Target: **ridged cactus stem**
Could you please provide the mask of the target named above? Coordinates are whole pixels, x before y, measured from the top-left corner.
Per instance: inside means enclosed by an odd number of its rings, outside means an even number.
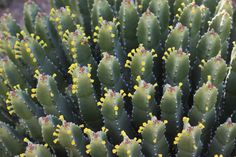
[[[180,49],[179,50],[175,50],[175,48],[169,48],[164,54],[163,59],[165,62],[165,72],[166,74],[164,83],[169,84],[172,86],[180,85],[182,89],[183,93],[182,101],[184,105],[183,106],[184,112],[187,112],[190,106],[187,104],[188,102],[189,97],[190,93],[190,83],[189,79],[190,63],[189,54],[188,54],[184,52]]]
[[[236,108],[235,105],[232,105],[230,104],[236,100],[235,92],[236,94],[236,89],[234,85],[235,79],[236,79],[235,75],[236,71],[236,45],[234,41],[234,47],[232,51],[231,56],[230,66],[226,79],[226,87],[225,104],[223,105],[223,109],[224,113],[222,117],[223,119],[221,120],[225,121],[227,116],[229,116],[234,112]]]
[[[43,157],[53,157],[53,156],[50,151],[48,147],[48,144],[43,144],[45,145],[40,144],[36,144],[32,143],[29,139],[25,138],[24,137],[24,142],[26,142],[28,146],[26,148],[25,153],[20,154],[20,157],[30,157],[34,156]]]
[[[174,23],[179,19],[182,12],[184,8],[192,2],[192,0],[175,0],[172,5],[173,7],[172,13],[173,19],[173,23]]]
[[[102,131],[94,132],[91,130],[87,128],[84,129],[84,133],[88,135],[90,141],[88,145],[86,145],[86,153],[91,155],[93,157],[103,157],[108,156],[106,157],[112,156],[112,152],[111,145],[108,140],[106,134],[106,132],[109,130],[104,127],[103,126]]]
[[[26,28],[29,33],[33,33],[35,30],[35,19],[37,15],[37,14],[40,10],[39,6],[34,2],[32,1],[28,1],[28,2],[24,4],[24,20]]]
[[[72,75],[73,82],[72,89],[72,93],[76,95],[78,99],[81,116],[81,118],[85,121],[86,125],[90,126],[91,127],[95,130],[99,130],[101,128],[102,124],[101,118],[101,114],[98,107],[96,102],[97,102],[94,92],[93,85],[94,80],[91,79],[91,64],[87,67],[83,66],[84,67],[80,67],[75,63],[70,66],[68,73]],[[86,109],[89,108],[89,111]]]
[[[92,31],[97,30],[95,29],[99,24],[99,19],[101,16],[104,20],[111,21],[112,21],[113,17],[113,12],[110,6],[110,5],[107,0],[94,0],[93,6],[91,12],[91,19]]]
[[[109,157],[175,157],[226,157],[235,156],[236,152],[236,104],[236,85],[236,45],[234,41],[236,37],[236,0],[50,0],[51,8],[50,14],[40,0],[29,0],[24,5],[21,25],[16,24],[20,19],[15,20],[11,14],[3,14],[0,18],[0,157],[7,157]]]
[[[132,98],[133,109],[132,112],[132,121],[135,127],[138,127],[148,120],[150,117],[149,113],[153,113],[153,115],[156,115],[158,111],[157,110],[156,102],[155,97],[155,88],[157,85],[158,84],[153,85],[142,80],[140,79],[142,78],[138,77],[138,85],[135,85],[134,87],[135,91],[133,95],[130,93],[127,95]]]
[[[77,21],[76,17],[77,18],[75,14],[74,14],[69,6],[64,7],[66,8],[63,7],[59,9],[56,9],[52,8],[50,12],[50,19],[49,19],[51,23],[52,23],[58,34],[58,35],[62,37],[63,36],[63,32],[67,30],[71,31],[75,31],[76,29],[76,25]]]
[[[201,78],[201,70],[199,67],[202,61],[207,60],[220,54],[221,48],[221,40],[219,35],[212,29],[211,29],[203,35],[202,36],[198,43],[197,48],[197,52],[196,54],[192,54],[190,55],[194,55],[195,61],[190,63],[194,65],[191,66],[193,66],[191,74],[192,85],[193,89],[196,89],[198,85]]]
[[[100,50],[100,52],[107,52],[112,55],[114,55],[118,58],[120,63],[123,64],[124,64],[125,59],[125,55],[126,55],[122,48],[121,44],[119,40],[118,32],[117,27],[119,24],[115,18],[111,21],[107,21],[100,17],[99,20],[99,25],[95,27],[95,32],[93,33],[94,39],[93,37],[93,42],[97,44]]]
[[[229,45],[228,41],[230,34],[232,26],[232,18],[229,13],[224,10],[220,11],[222,12],[217,13],[213,19],[209,23],[209,28],[213,28],[219,35],[221,40],[222,49],[221,50],[221,55],[226,61],[227,59],[227,50]]]
[[[189,40],[189,29],[185,26],[180,23],[177,23],[175,27],[171,26],[170,29],[171,29],[166,41],[165,45],[166,51],[168,48],[172,48],[174,47],[175,49],[179,49],[181,48],[184,52],[187,49]]]
[[[155,16],[148,8],[147,11],[143,13],[139,20],[137,30],[137,36],[139,44],[143,44],[144,47],[149,50],[153,49],[157,50],[158,46],[159,48],[160,36],[161,32],[160,31],[160,25],[156,16]]]
[[[177,144],[178,149],[177,156],[178,157],[185,157],[196,156],[200,156],[200,154],[202,147],[201,136],[202,130],[204,127],[204,125],[200,123],[196,126],[191,126],[189,123],[189,118],[185,117],[183,117],[183,121],[184,125],[182,132],[177,135],[175,139],[174,144]]]
[[[190,53],[197,53],[196,50],[196,46],[200,37],[200,31],[202,24],[202,15],[200,6],[199,6],[194,2],[190,3],[190,4],[183,8],[182,12],[179,18],[180,18],[179,20],[181,23],[189,28],[189,34],[190,38],[189,45],[189,49]],[[193,61],[195,60],[194,56],[195,55],[190,55],[190,59]],[[193,56],[193,58],[191,57]]]
[[[116,153],[118,157],[144,157],[143,153],[142,153],[140,144],[138,144],[142,142],[141,139],[136,139],[138,138],[131,139],[126,135],[125,131],[121,131],[121,135],[123,136],[123,141],[119,144],[121,145],[116,145],[114,149],[112,151],[115,155]]]
[[[55,77],[57,77],[55,75],[51,76],[42,74],[40,74],[36,77],[38,78],[38,83],[36,88],[31,89],[32,93],[31,95],[34,99],[35,96],[37,99],[43,107],[46,114],[51,114],[57,116],[58,118],[60,114],[64,115],[66,120],[73,121],[75,121],[75,112],[74,115],[71,115],[72,112],[73,114],[73,109],[71,105],[71,102],[63,95],[62,95],[58,89],[57,84],[54,78]]]
[[[86,37],[85,33],[83,29],[80,25],[76,25],[77,29],[73,32],[71,32],[68,30],[65,31],[63,35],[62,41],[67,55],[68,61],[69,59],[72,64],[73,62],[77,62],[82,65],[93,64],[95,63],[92,57],[91,49],[89,43],[90,36]],[[72,58],[74,60],[70,60]]]
[[[143,123],[143,126],[140,126],[138,132],[142,134],[142,145],[143,151],[146,156],[162,156],[167,157],[169,154],[168,147],[168,143],[165,137],[166,126],[165,126],[167,122],[166,119],[164,122],[159,120],[154,116],[151,116],[151,120],[148,120],[147,123]]]
[[[12,87],[13,87],[19,84],[21,87],[25,88],[29,87],[29,83],[26,81],[24,76],[21,71],[17,67],[9,58],[5,57],[4,59],[3,57],[1,64],[2,62],[2,71],[3,71],[2,75],[4,75],[5,79],[3,80],[7,82],[6,83]]]
[[[107,134],[110,136],[114,137],[112,141],[112,143],[118,144],[117,143],[121,142],[122,139],[120,133],[123,129],[128,135],[133,136],[134,133],[131,126],[131,121],[130,123],[129,117],[125,109],[124,108],[124,104],[123,97],[126,96],[126,95],[122,89],[119,93],[112,90],[108,89],[106,93],[105,92],[105,97],[100,98],[101,102],[98,102],[98,105],[101,106],[101,112],[103,116],[104,124],[105,126],[108,130]]]
[[[139,75],[141,78],[141,79],[149,83],[153,83],[156,82],[155,79],[153,71],[154,65],[154,61],[157,56],[154,49],[153,49],[150,51],[146,50],[143,45],[144,44],[140,44],[138,48],[134,49],[130,52],[128,53],[128,57],[129,57],[126,61],[125,67],[130,68],[133,84],[136,84],[136,79]]]
[[[30,97],[27,93],[27,92],[20,89],[19,85],[13,88],[15,88],[16,89],[8,93],[8,98],[6,101],[9,105],[8,104],[9,113],[12,114],[14,113],[20,118],[24,121],[29,131],[31,136],[36,139],[41,139],[41,128],[38,121],[38,117],[42,116],[43,115],[43,111],[42,110]]]
[[[24,146],[23,142],[19,141],[21,140],[18,136],[17,132],[12,128],[8,125],[2,122],[0,122],[0,140],[3,144],[4,148],[6,148],[7,152],[12,156],[17,155],[23,152],[24,148],[22,147]]]
[[[216,155],[214,154],[219,154],[223,156],[230,156],[234,154],[231,154],[233,150],[234,145],[234,141],[236,134],[236,124],[232,122],[230,118],[225,122],[225,123],[220,125],[217,129],[214,136],[212,141],[209,147],[209,150],[208,155],[211,156]]]
[[[224,96],[223,94],[225,90],[225,86],[224,81],[226,77],[228,68],[227,69],[227,65],[224,59],[219,55],[217,55],[217,56],[210,59],[208,61],[202,60],[202,64],[200,65],[201,71],[201,79],[199,83],[199,87],[200,86],[205,82],[207,82],[208,77],[211,76],[212,76],[212,80],[211,81],[214,86],[217,87],[219,93],[217,99],[216,110],[218,114],[218,115],[222,115],[222,109],[224,108],[223,101]],[[218,121],[220,120],[218,116],[217,122]]]
[[[119,11],[119,20],[121,32],[121,39],[122,43],[126,49],[126,51],[130,51],[132,49],[137,47],[138,45],[136,34],[136,29],[138,25],[138,21],[139,19],[138,15],[134,2],[133,2],[130,0],[123,0],[123,2],[121,4]]]
[[[151,0],[149,3],[149,7],[150,11],[154,13],[155,17],[156,15],[158,20],[159,21],[161,34],[161,38],[159,39],[161,39],[160,43],[164,45],[164,41],[165,41],[167,37],[169,24],[170,16],[170,7],[168,3],[168,0]]]
[[[19,34],[21,30],[19,25],[18,25],[16,21],[12,16],[11,14],[3,14],[1,18],[2,22],[0,25],[1,25],[1,28],[0,28],[4,33],[8,33],[12,35],[13,36],[17,36],[18,32]]]
[[[197,123],[201,123],[206,127],[203,129],[202,140],[203,138],[203,142],[205,146],[209,141],[210,137],[212,133],[212,129],[214,125],[212,125],[216,123],[216,106],[218,94],[218,90],[214,85],[211,80],[212,80],[212,76],[208,76],[208,81],[201,86],[196,92],[194,96],[193,103],[193,105],[189,112],[190,124],[195,125],[199,124]],[[204,150],[208,148],[204,147]]]
[[[160,106],[161,112],[161,117],[162,121],[166,120],[167,121],[166,128],[166,134],[168,138],[168,142],[173,141],[174,138],[181,129],[181,120],[183,113],[182,96],[182,92],[180,88],[180,86],[171,86],[167,84],[164,88],[164,94],[161,100]]]
[[[42,130],[41,129],[43,140],[54,149],[57,153],[57,155],[66,155],[66,153],[65,148],[64,148],[60,145],[59,145],[56,143],[54,143],[54,137],[55,133],[54,132],[56,131],[57,127],[57,125],[61,125],[61,121],[56,117],[52,115],[48,115],[45,117],[40,117],[39,120],[40,125]]]
[[[54,137],[57,137],[52,141],[56,144],[58,143],[66,149],[67,155],[73,157],[77,157],[84,156],[85,154],[85,148],[86,140],[81,129],[81,127],[84,127],[84,125],[78,126],[76,124],[69,122],[65,121],[63,116],[62,115],[58,118],[61,120],[62,124],[63,125],[57,125],[56,128],[55,132],[53,134]]]
[[[118,91],[122,89],[125,89],[125,82],[122,75],[119,60],[115,56],[108,54],[110,53],[104,52],[103,55],[103,57],[100,62],[98,66],[97,73],[99,80],[104,88],[114,89],[114,90]]]

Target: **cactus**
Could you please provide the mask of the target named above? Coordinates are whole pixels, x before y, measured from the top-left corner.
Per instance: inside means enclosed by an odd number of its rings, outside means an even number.
[[[234,104],[236,100],[235,79],[236,65],[235,22],[236,12],[234,0],[82,0],[50,0],[51,10],[49,14],[43,12],[36,2],[29,0],[24,5],[22,26],[18,25],[15,19],[9,14],[4,14],[0,19],[0,156],[7,157],[17,156],[22,157],[50,157],[54,156],[73,157],[89,156],[96,157],[167,157],[171,156],[184,157],[201,157],[208,156],[221,157],[235,156],[235,126],[236,108]]]
[[[143,123],[143,126],[140,126],[138,132],[142,134],[142,138],[143,138],[142,144],[143,150],[146,156],[155,156],[159,155],[168,156],[168,144],[164,134],[166,130],[165,128],[165,124],[168,123],[166,120],[164,122],[159,120],[154,116],[151,116],[151,120],[148,120],[147,123]]]
[[[209,155],[211,156],[215,154],[220,154],[224,156],[229,156],[231,155],[227,152],[232,152],[233,147],[233,143],[232,139],[234,139],[236,134],[235,133],[235,123],[232,122],[230,118],[225,122],[226,123],[220,125],[217,129],[214,136],[212,141],[209,147]],[[222,134],[224,131],[224,135]]]
[[[112,152],[111,149],[111,145],[110,145],[108,140],[106,136],[107,129],[106,128],[102,128],[102,131],[94,132],[91,130],[87,128],[85,128],[84,131],[85,134],[87,134],[90,140],[90,142],[87,146],[86,144],[86,153],[92,155],[90,156],[96,157],[111,156]]]
[[[162,121],[167,120],[166,131],[167,136],[169,141],[173,141],[173,140],[176,135],[180,130],[181,122],[181,118],[183,114],[183,108],[181,102],[181,97],[182,95],[180,87],[177,86],[173,87],[167,84],[164,89],[164,93],[160,104],[161,114],[161,119],[164,120]]]
[[[179,134],[175,137],[174,144],[177,144],[178,149],[177,156],[180,157],[197,156],[199,156],[202,148],[201,137],[200,139],[202,130],[204,127],[204,125],[200,123],[199,124],[195,126],[191,126],[188,121],[189,121],[189,118],[185,117],[183,117],[183,122],[184,124],[182,132],[178,133]]]

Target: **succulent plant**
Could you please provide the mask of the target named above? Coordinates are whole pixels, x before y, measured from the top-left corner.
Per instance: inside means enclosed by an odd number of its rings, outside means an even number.
[[[43,12],[34,1],[25,2],[23,14],[24,22],[23,26],[18,25],[10,14],[5,14],[1,17],[0,32],[0,156],[7,157],[17,156],[22,157],[47,157],[58,156],[79,157],[83,156],[102,157],[110,157],[114,156],[125,157],[167,157],[171,156],[184,157],[230,157],[236,155],[236,105],[236,73],[236,12],[234,0],[82,0],[51,0],[51,10],[49,14]]]

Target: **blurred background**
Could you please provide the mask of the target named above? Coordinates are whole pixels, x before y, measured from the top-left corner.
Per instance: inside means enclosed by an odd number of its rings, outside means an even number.
[[[0,16],[1,16],[5,13],[11,13],[14,18],[21,24],[23,19],[22,13],[23,9],[24,2],[29,0],[0,0]],[[49,12],[50,8],[50,0],[30,0],[36,2],[41,8],[43,12]]]

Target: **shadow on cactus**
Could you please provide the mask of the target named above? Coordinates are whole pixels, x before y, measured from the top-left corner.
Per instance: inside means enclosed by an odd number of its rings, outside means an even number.
[[[1,16],[0,31],[0,146],[1,157],[30,157],[34,156],[41,157],[79,157],[83,156],[102,157],[168,157],[172,156],[183,157],[230,157],[236,155],[235,139],[236,135],[236,42],[236,12],[234,7],[235,1],[229,0],[82,0],[51,0],[51,10],[50,14],[43,13],[36,3],[30,0],[24,4],[24,26],[19,26],[9,13]]]

